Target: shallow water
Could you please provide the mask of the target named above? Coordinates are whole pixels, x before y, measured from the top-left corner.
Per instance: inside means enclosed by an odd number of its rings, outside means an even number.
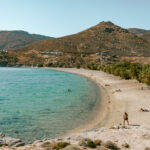
[[[30,143],[36,140],[41,139],[48,137],[52,137],[53,138],[62,135],[75,128],[85,124],[93,117],[93,110],[96,106],[96,103],[99,97],[99,91],[97,85],[93,82],[84,77],[73,74],[57,71],[46,69],[17,68],[0,68],[0,132],[4,132],[6,135],[21,139],[27,143]],[[71,89],[71,92],[68,92],[68,89]]]

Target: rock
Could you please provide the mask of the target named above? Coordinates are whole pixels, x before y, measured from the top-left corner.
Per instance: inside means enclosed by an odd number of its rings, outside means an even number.
[[[4,133],[0,133],[0,138],[6,137],[5,136],[5,134]]]
[[[67,142],[56,142],[58,143],[54,143],[52,146],[52,149],[58,149],[56,150],[62,149],[68,146],[69,145],[71,144]]]
[[[90,139],[86,138],[84,139],[82,139],[79,143],[80,146],[88,147],[92,148],[96,148],[96,144]]]
[[[36,142],[35,140],[33,144],[35,145],[40,143],[44,141],[41,140],[36,140]]]
[[[22,142],[18,142],[20,143],[16,143],[13,147],[17,147],[24,146],[26,144]]]
[[[0,147],[4,146],[8,146],[8,144],[7,144],[2,140],[0,140]]]
[[[116,144],[111,141],[107,141],[104,145],[104,147],[114,150],[120,150],[120,149]]]
[[[0,146],[12,146],[16,147],[25,145],[25,143],[24,143],[19,139],[17,139],[9,137],[3,137],[1,138],[0,139]]]
[[[93,141],[95,145],[100,146],[101,146],[102,142],[102,140],[95,140]]]
[[[50,138],[45,138],[41,141],[45,141],[52,140]]]
[[[66,147],[62,150],[81,150],[78,146],[74,145],[70,145]]]
[[[129,144],[126,143],[121,145],[123,146],[121,147],[126,148],[130,148]]]
[[[121,89],[118,89],[112,92],[112,94],[113,94],[117,92],[122,92]]]
[[[150,147],[147,147],[143,150],[150,150]]]
[[[10,146],[13,146],[18,143],[23,142],[19,139],[15,139],[10,137],[6,137],[2,139],[6,142],[4,143],[6,143]]]
[[[51,147],[51,143],[49,142],[45,142],[41,144],[41,147],[46,148],[50,148]]]
[[[62,141],[64,139],[58,138],[57,141]]]
[[[69,140],[72,138],[70,137],[65,138],[68,140]]]
[[[116,92],[121,92],[121,89],[117,89]]]
[[[84,145],[85,143],[85,139],[81,139],[78,144],[80,146],[86,146]]]
[[[109,149],[103,146],[101,146],[96,149],[98,150],[109,150]]]

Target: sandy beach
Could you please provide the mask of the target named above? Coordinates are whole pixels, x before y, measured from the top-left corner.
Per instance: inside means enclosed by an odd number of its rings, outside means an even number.
[[[141,150],[146,147],[150,146],[150,112],[144,112],[138,111],[142,108],[150,110],[150,87],[145,84],[139,82],[135,80],[124,80],[119,77],[114,76],[109,74],[107,74],[101,71],[97,71],[81,69],[67,68],[53,68],[56,70],[63,71],[80,75],[87,77],[95,82],[100,88],[101,96],[101,100],[99,109],[97,109],[97,114],[93,119],[87,126],[83,128],[77,129],[69,135],[61,139],[62,141],[68,141],[73,144],[77,144],[82,138],[100,139],[105,141],[110,140],[114,142],[120,146],[124,143],[128,143],[130,145],[130,149]],[[110,129],[110,127],[118,125],[123,123],[123,113],[126,112],[129,114],[129,120],[130,126],[128,126],[128,129]],[[50,141],[50,142],[60,140],[60,139],[46,139],[48,140],[38,141],[32,144],[18,149],[22,150],[26,148],[27,149],[40,149],[41,142]]]
[[[119,77],[105,73],[101,71],[95,71],[91,70],[66,68],[60,69],[62,68],[56,68],[56,70],[68,72],[77,74],[85,76],[95,81],[100,88],[102,92],[101,91],[102,97],[102,103],[100,108],[103,109],[98,111],[101,111],[104,113],[103,111],[105,111],[105,116],[104,114],[101,121],[101,114],[99,117],[99,126],[102,126],[109,127],[123,122],[123,113],[126,112],[129,114],[129,123],[132,124],[138,125],[142,125],[147,126],[145,125],[150,125],[150,113],[144,113],[140,111],[139,112],[140,108],[149,109],[150,109],[150,87],[145,84],[139,82],[135,80],[124,80]]]
[[[71,135],[72,143],[77,144],[79,137],[89,138],[93,139],[102,139],[105,141],[110,140],[114,142],[121,147],[122,143],[126,143],[130,144],[131,149],[140,150],[150,146],[150,112],[141,112],[140,109],[142,108],[150,110],[150,87],[145,84],[139,82],[135,80],[124,80],[119,77],[105,73],[101,71],[97,71],[81,69],[69,69],[63,68],[65,69],[56,69],[58,70],[77,74],[85,76],[93,80],[100,87],[101,91],[101,100],[100,107],[99,111],[95,117],[95,123],[92,122],[90,127],[96,127],[96,129],[86,131],[87,127],[81,132]],[[116,129],[112,130],[111,127],[115,127],[119,125],[119,124],[123,124],[123,115],[126,111],[129,115],[129,120],[130,126],[127,126],[128,130]]]

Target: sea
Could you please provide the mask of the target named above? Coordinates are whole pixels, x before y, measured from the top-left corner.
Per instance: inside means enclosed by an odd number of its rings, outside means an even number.
[[[91,121],[94,116],[94,110],[99,100],[100,95],[98,86],[92,81],[85,77],[74,74],[48,69],[30,68],[14,68],[0,67],[0,132],[4,133],[8,136],[21,139],[23,141],[27,144],[31,143],[36,140],[39,140],[45,138],[55,138],[64,135],[81,126],[85,125]]]

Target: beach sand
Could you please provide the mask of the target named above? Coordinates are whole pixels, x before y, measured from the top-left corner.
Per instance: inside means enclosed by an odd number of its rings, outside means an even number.
[[[124,80],[119,77],[105,73],[101,71],[97,71],[81,69],[67,68],[56,68],[56,70],[68,72],[77,74],[82,75],[91,79],[97,83],[101,90],[102,99],[102,103],[100,107],[103,110],[98,110],[100,111],[99,116],[99,126],[103,126],[108,127],[118,124],[123,123],[123,113],[126,112],[129,114],[129,123],[132,124],[138,125],[142,125],[147,126],[145,125],[150,125],[150,113],[143,112],[139,111],[141,107],[142,108],[149,109],[150,111],[150,87],[145,84],[139,82],[135,80]],[[101,115],[102,111],[104,113],[103,117]],[[101,121],[101,117],[104,118]]]
[[[100,87],[101,97],[99,109],[95,110],[97,111],[96,115],[91,122],[85,126],[79,128],[75,130],[65,137],[62,138],[62,141],[68,141],[73,144],[77,144],[82,138],[100,139],[104,141],[110,140],[114,142],[121,147],[122,144],[127,143],[130,145],[130,149],[140,150],[144,150],[145,147],[150,146],[150,112],[141,112],[139,108],[150,109],[150,87],[145,84],[139,82],[135,80],[124,80],[119,77],[114,76],[100,71],[87,70],[83,69],[65,68],[53,68],[53,69],[66,72],[73,73],[87,77],[95,82]],[[128,126],[128,129],[110,129],[110,127],[123,123],[123,116],[124,112],[127,112],[129,116],[129,120],[130,126]],[[41,142],[36,142],[33,144],[18,149],[23,150],[26,148],[30,150],[30,148],[38,150],[40,147]],[[48,141],[53,142],[49,139],[47,140],[43,140],[43,142]],[[52,139],[56,141],[60,139]]]

